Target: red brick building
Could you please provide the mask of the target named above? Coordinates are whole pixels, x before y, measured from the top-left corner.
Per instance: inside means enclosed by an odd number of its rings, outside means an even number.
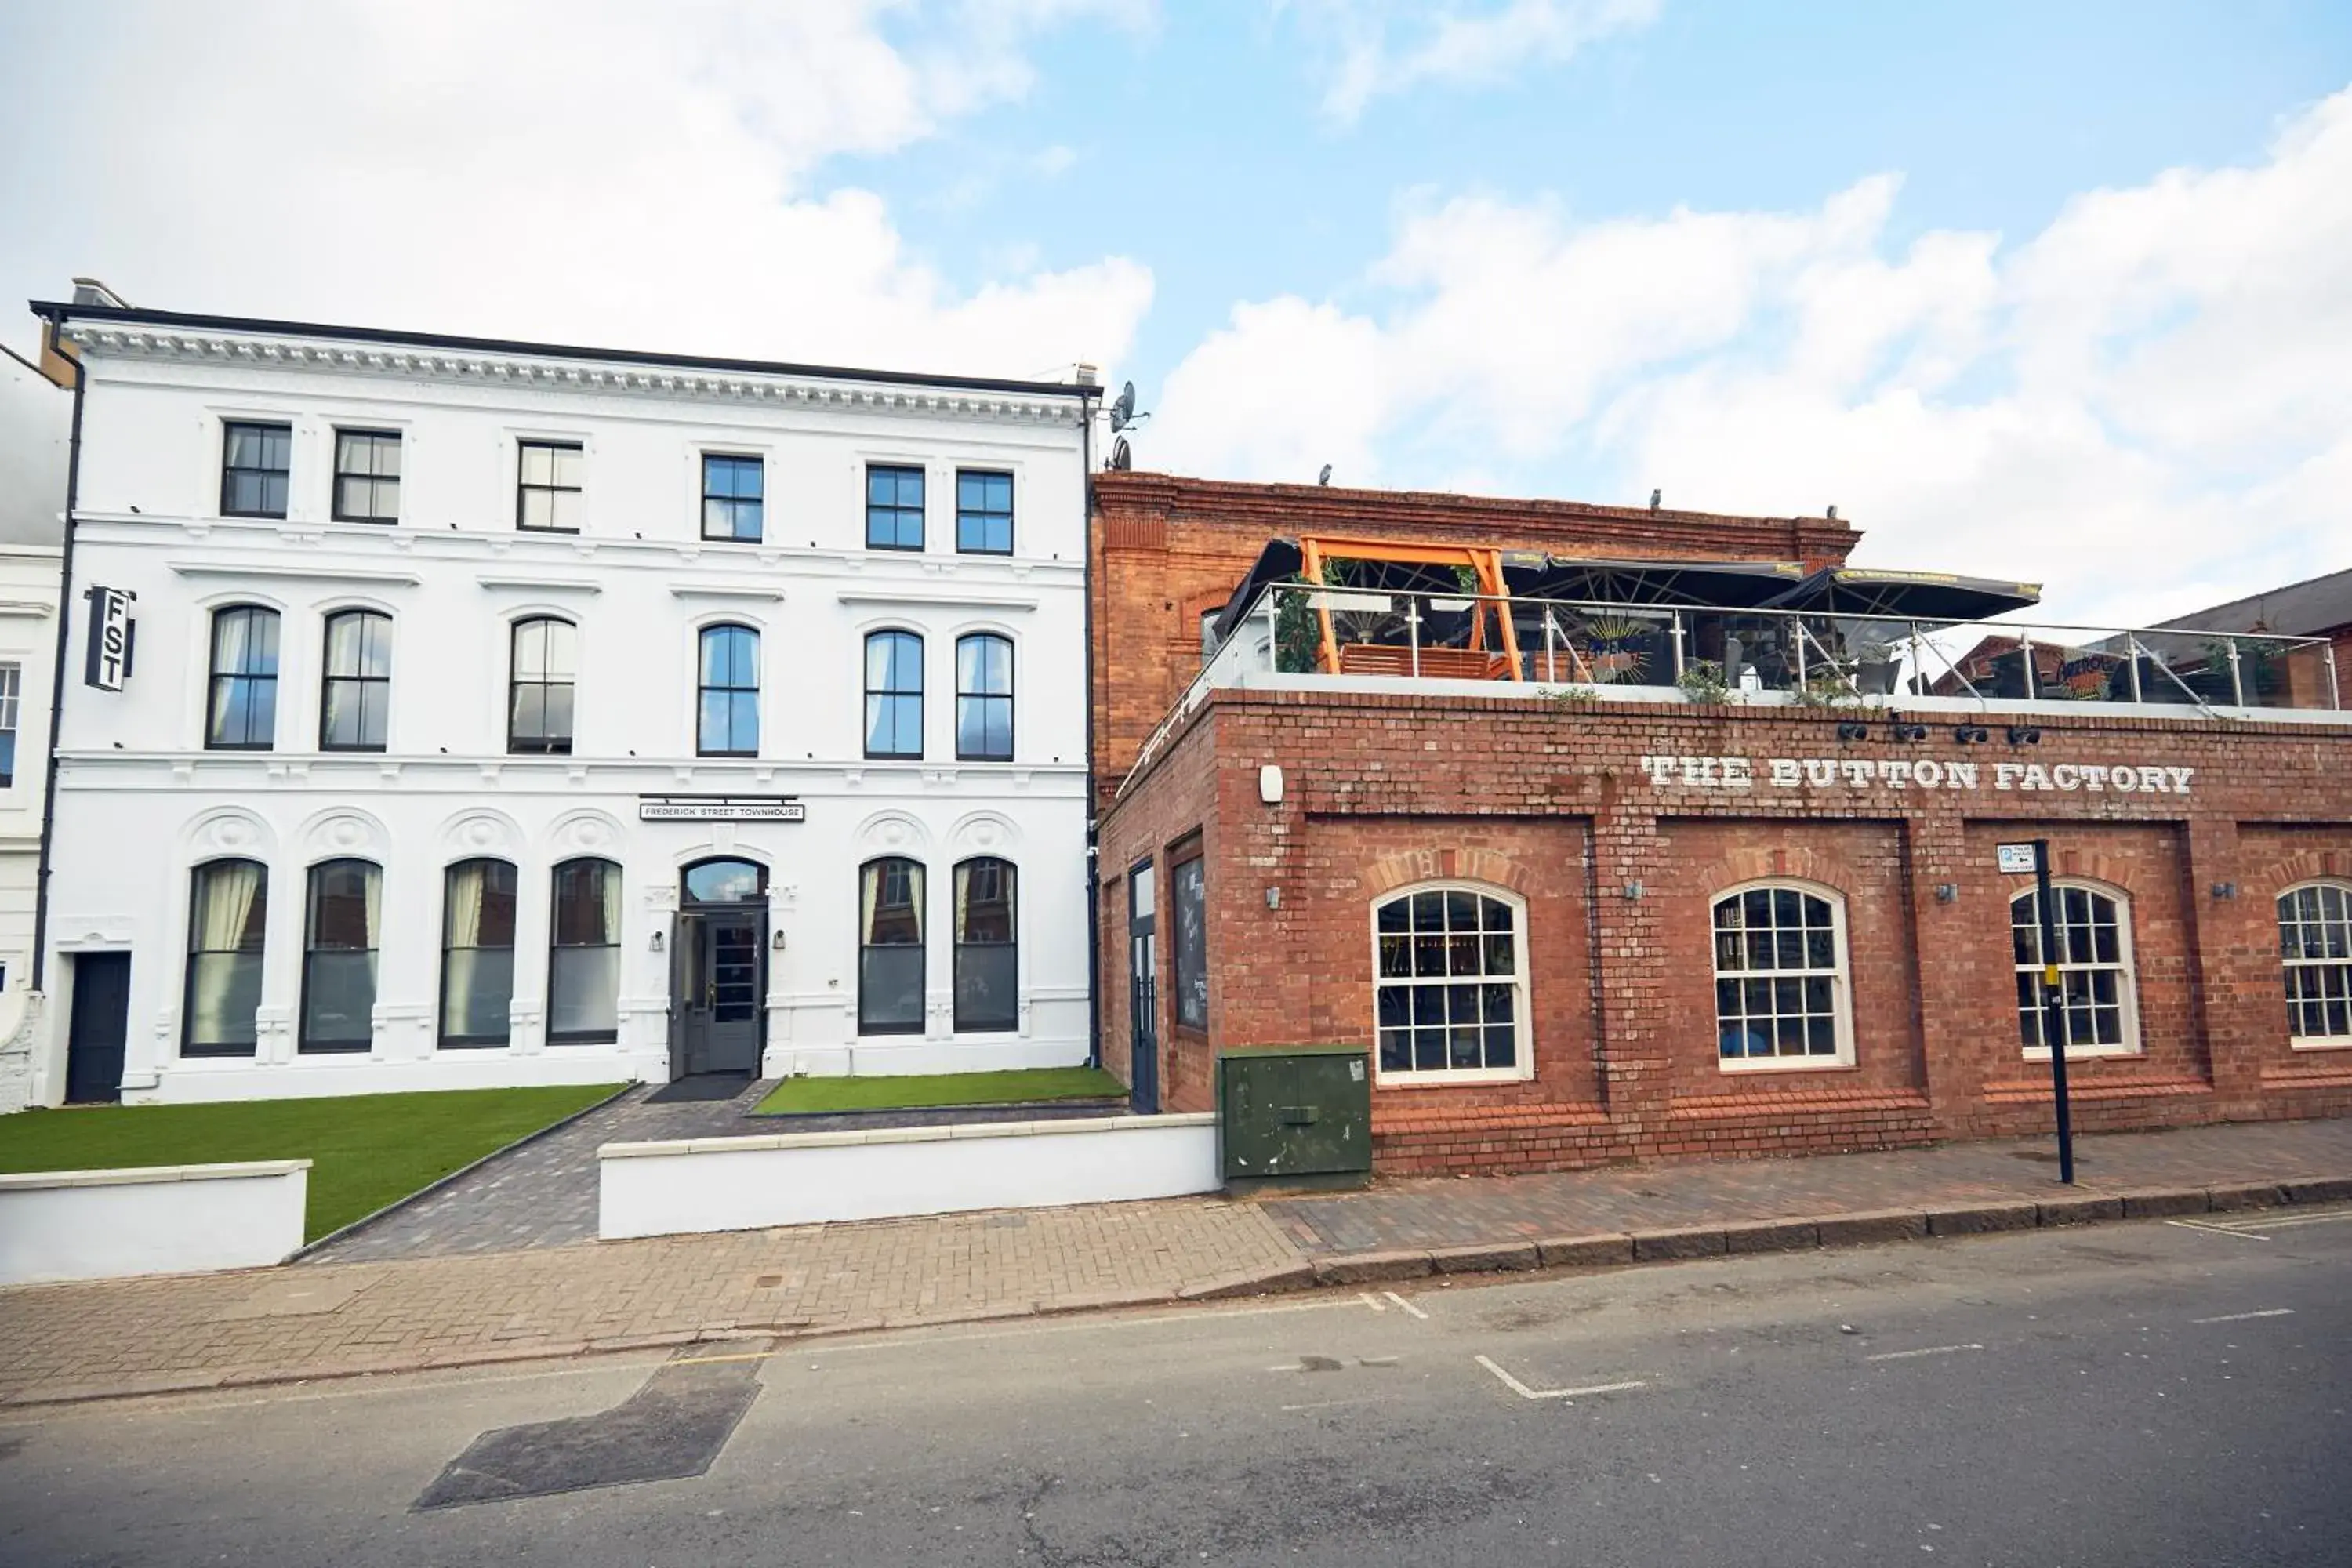
[[[1113,647],[1101,774],[1118,793],[1101,824],[1104,1062],[1168,1110],[1210,1109],[1217,1050],[1286,1041],[1361,1041],[1373,1050],[1375,1161],[1387,1173],[1559,1168],[1625,1158],[1824,1151],[2044,1130],[2052,1119],[2032,881],[1995,870],[1997,843],[2046,836],[2059,873],[2060,958],[2078,1126],[2103,1129],[2352,1112],[2352,717],[2339,712],[1935,696],[1924,671],[1890,697],[1821,707],[1785,692],[1680,689],[1662,680],[1558,699],[1534,681],[1402,679],[1289,667],[1235,634],[1199,680],[1199,622],[1271,534],[1320,526],[1359,536],[1532,541],[1649,556],[1702,550],[1836,562],[1859,536],[1833,523],[1670,517],[1654,538],[1646,512],[1235,486],[1118,474],[1103,485],[1103,586]],[[1184,701],[1164,725],[1145,694],[1156,687]],[[1824,649],[1853,626],[1811,627]]]

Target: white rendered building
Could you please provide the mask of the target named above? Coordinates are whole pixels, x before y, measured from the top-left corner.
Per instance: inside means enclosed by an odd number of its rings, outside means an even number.
[[[551,347],[79,305],[37,307],[85,368],[69,605],[74,654],[61,723],[48,928],[55,1029],[36,1072],[37,1098],[176,1101],[677,1077],[701,1071],[887,1073],[1076,1064],[1088,1055],[1084,538],[1090,385],[938,378]],[[131,656],[110,680],[109,618]]]
[[[0,349],[0,1112],[21,1109],[32,1100],[34,1056],[42,1014],[35,994],[34,953],[38,858],[54,663],[71,407],[68,395],[13,353]]]

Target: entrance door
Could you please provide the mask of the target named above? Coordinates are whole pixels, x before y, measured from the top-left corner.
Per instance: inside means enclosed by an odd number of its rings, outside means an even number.
[[[682,922],[689,949],[686,977],[684,1029],[687,1073],[756,1072],[760,1065],[761,1002],[764,991],[762,916],[757,910],[707,910]]]
[[[1129,879],[1129,935],[1131,1056],[1130,1069],[1131,1101],[1139,1114],[1156,1114],[1160,1099],[1157,1045],[1157,981],[1156,921],[1152,866],[1147,861],[1132,869]]]
[[[119,1100],[125,1059],[131,955],[120,952],[89,952],[74,955],[73,994],[68,1029],[66,1099],[74,1104]]]

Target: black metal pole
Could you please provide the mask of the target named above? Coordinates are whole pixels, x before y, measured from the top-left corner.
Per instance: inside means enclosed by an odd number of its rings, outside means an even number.
[[[2048,839],[2036,838],[2034,847],[2038,894],[2042,973],[2042,1031],[2051,1057],[2061,1183],[2070,1184],[2075,1181],[2066,1060],[2066,1019],[2059,975],[2054,903],[2051,879]]]

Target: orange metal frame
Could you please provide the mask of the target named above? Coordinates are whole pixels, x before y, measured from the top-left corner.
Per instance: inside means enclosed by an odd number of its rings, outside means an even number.
[[[1514,681],[1525,679],[1522,660],[1507,604],[1508,595],[1501,566],[1501,551],[1490,548],[1413,545],[1324,536],[1302,536],[1299,542],[1303,574],[1311,589],[1326,588],[1322,574],[1327,560],[1354,560],[1392,563],[1468,567],[1476,574],[1483,603],[1472,621],[1469,647],[1475,650],[1485,648],[1485,601],[1495,601],[1503,648]],[[1339,653],[1328,605],[1318,605],[1319,639],[1318,658],[1324,674],[1338,674],[1340,667]]]

